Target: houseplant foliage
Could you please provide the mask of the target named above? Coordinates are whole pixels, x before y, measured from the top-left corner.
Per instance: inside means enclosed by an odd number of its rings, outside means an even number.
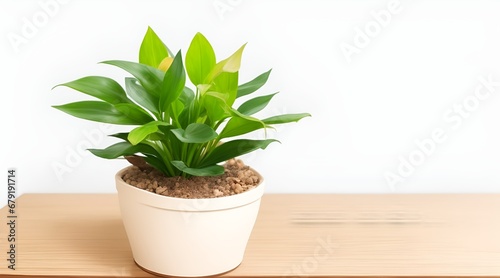
[[[167,176],[216,176],[224,173],[224,168],[218,163],[260,149],[265,149],[275,139],[253,140],[239,137],[257,130],[271,128],[275,125],[295,122],[310,115],[306,113],[279,115],[263,119],[256,118],[254,114],[264,109],[276,94],[269,94],[251,98],[250,96],[266,83],[271,71],[264,72],[250,81],[240,85],[238,78],[244,45],[227,58],[217,61],[215,53],[210,43],[201,33],[197,33],[191,42],[184,61],[180,50],[174,55],[151,28],[148,28],[141,45],[139,55],[139,62],[116,60],[105,61],[101,63],[121,68],[132,75],[125,78],[125,89],[115,80],[101,76],[89,76],[63,84],[57,85],[68,87],[93,97],[97,100],[75,102],[53,107],[73,116],[88,120],[113,124],[135,126],[130,132],[111,135],[122,141],[103,149],[93,149],[89,150],[96,156],[108,159],[123,157],[134,157],[134,161],[145,162]],[[233,106],[237,98],[249,98],[236,108]],[[188,77],[193,86],[186,86]]]
[[[277,125],[298,121],[310,114],[286,114],[260,119],[253,115],[265,108],[276,94],[268,94],[252,97],[268,80],[271,71],[264,72],[247,83],[239,84],[238,78],[244,45],[227,58],[217,61],[213,48],[206,38],[199,32],[195,35],[184,58],[179,50],[175,56],[149,27],[139,50],[139,62],[113,60],[102,63],[120,68],[129,73],[122,86],[115,80],[101,76],[89,76],[59,85],[71,88],[97,99],[66,104],[54,107],[73,116],[88,120],[120,125],[132,125],[130,132],[111,135],[122,141],[103,149],[90,149],[94,155],[108,159],[123,157],[142,169],[152,166],[168,177],[217,176],[224,173],[224,167],[218,164],[236,157],[260,149],[265,149],[274,139],[255,140],[242,139],[242,135]],[[258,184],[250,190],[237,194],[216,198],[198,199],[178,198],[156,194],[127,183],[124,177],[129,167],[118,172],[115,177],[121,214],[135,262],[147,271],[163,275],[191,277],[220,274],[235,268],[241,263],[246,246],[257,217],[261,198],[264,193],[264,179],[256,172]],[[239,97],[242,104],[236,107],[235,102]],[[188,184],[189,179],[177,179]],[[193,85],[186,84],[189,79]]]

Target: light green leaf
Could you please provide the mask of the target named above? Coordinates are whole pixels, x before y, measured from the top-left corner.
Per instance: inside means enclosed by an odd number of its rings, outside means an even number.
[[[120,103],[115,105],[114,104],[115,109],[122,113],[124,115],[140,124],[144,124],[154,120],[152,116],[149,114],[143,109],[137,105],[132,103]]]
[[[217,122],[230,115],[230,107],[226,103],[227,99],[227,95],[221,93],[215,92],[207,92],[203,97],[203,104],[206,110],[207,115],[211,121],[213,123]]]
[[[249,100],[242,104],[237,110],[241,113],[245,115],[252,115],[260,111],[266,107],[271,100],[277,93],[276,93],[264,96],[260,96]]]
[[[298,114],[287,114],[275,116],[262,120],[266,125],[281,124],[293,122],[297,122],[301,119],[305,117],[309,117],[312,116],[308,113],[300,113]]]
[[[231,73],[227,72],[223,72],[216,77],[213,82],[211,88],[210,86],[210,91],[215,91],[226,95],[225,99],[228,106],[232,106],[236,98],[237,91],[238,85],[238,77],[239,73],[237,72]]]
[[[268,71],[260,75],[254,79],[246,83],[241,85],[238,87],[237,98],[250,94],[256,91],[262,87],[267,81],[271,72],[271,70]]]
[[[188,126],[185,130],[181,129],[172,129],[171,131],[181,142],[188,143],[205,143],[217,137],[217,133],[209,126],[205,124],[197,123],[193,123]]]
[[[241,63],[241,58],[246,44],[245,44],[241,47],[234,53],[229,57],[224,60],[223,60],[216,64],[210,72],[205,79],[203,83],[206,84],[211,84],[214,79],[220,74],[223,72],[229,72],[234,73],[239,71]]]
[[[96,76],[83,77],[83,78],[66,83],[57,85],[53,88],[60,86],[65,86],[102,100],[111,104],[123,103],[130,102],[126,95],[124,90],[117,82],[112,79],[106,77]]]
[[[173,101],[176,100],[183,91],[184,90],[186,78],[182,60],[182,55],[180,50],[176,55],[172,64],[165,74],[162,84],[162,89],[160,97],[160,110],[166,113]]]
[[[132,130],[129,134],[127,138],[127,139],[132,145],[136,145],[143,141],[143,140],[151,134],[152,134],[158,131],[158,126],[169,126],[170,124],[165,122],[157,121],[153,121],[138,127]]]
[[[207,76],[214,67],[216,63],[216,59],[214,51],[210,43],[201,33],[197,33],[194,37],[187,52],[186,57],[186,69],[189,77],[191,81],[194,85],[198,85],[202,83]]]
[[[233,73],[239,71],[241,64],[241,60],[244,48],[245,48],[246,44],[246,43],[238,49],[235,53],[226,59],[223,68],[223,72],[231,72]]]
[[[149,93],[159,98],[162,86],[165,73],[159,69],[143,64],[126,61],[114,60],[109,61],[100,62],[102,63],[112,65],[121,68],[126,71],[133,75]]]
[[[258,149],[265,149],[270,143],[275,142],[280,142],[274,139],[260,140],[252,140],[243,139],[239,140],[235,140],[223,143],[217,147],[202,161],[201,166],[202,167],[208,166],[234,158],[254,151]]]
[[[190,175],[197,176],[215,176],[222,175],[224,172],[224,167],[218,165],[214,165],[202,168],[191,168],[185,165],[185,163],[181,161],[171,161],[172,165],[181,171]]]
[[[122,125],[136,125],[141,124],[144,122],[133,118],[130,118],[119,111],[113,105],[106,102],[98,101],[83,101],[79,102],[75,102],[53,107],[73,116],[84,119],[99,122]]]
[[[200,84],[196,86],[200,94],[203,95],[210,89],[212,85],[210,84]]]
[[[141,44],[139,55],[139,62],[142,64],[148,65],[157,69],[164,57],[168,57],[168,53],[167,49],[165,45],[153,30],[150,26],[145,35]]]
[[[125,78],[125,83],[127,92],[131,99],[132,99],[145,108],[155,114],[159,112],[158,108],[159,98],[155,96],[150,94],[139,84],[135,78]]]

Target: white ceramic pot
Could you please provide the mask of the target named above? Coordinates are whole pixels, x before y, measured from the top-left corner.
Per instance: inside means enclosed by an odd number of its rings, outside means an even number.
[[[255,188],[240,194],[218,198],[202,199],[185,199],[162,196],[132,186],[124,182],[122,178],[125,168],[116,174],[116,183],[123,222],[131,247],[135,262],[145,270],[157,274],[175,276],[206,276],[220,274],[236,268],[242,261],[245,249],[258,214],[261,198],[264,192],[264,183],[260,174],[261,184]]]

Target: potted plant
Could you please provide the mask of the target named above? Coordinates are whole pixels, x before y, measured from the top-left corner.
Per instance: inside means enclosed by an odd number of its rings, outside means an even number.
[[[204,276],[218,274],[234,269],[241,263],[246,245],[257,216],[261,197],[264,191],[263,178],[255,171],[234,158],[259,149],[265,149],[274,139],[257,140],[234,138],[257,130],[269,128],[274,125],[295,122],[310,115],[306,113],[280,115],[260,120],[252,115],[265,108],[275,94],[254,97],[233,108],[236,99],[254,93],[267,82],[270,70],[239,86],[238,77],[244,45],[227,58],[218,62],[211,44],[201,33],[197,33],[191,42],[184,61],[180,51],[174,56],[152,29],[148,28],[140,47],[138,62],[115,60],[101,62],[124,70],[133,76],[125,78],[125,89],[117,82],[110,78],[99,76],[89,76],[56,86],[65,86],[94,97],[99,100],[75,102],[54,107],[73,116],[88,120],[113,124],[136,126],[129,132],[110,135],[122,140],[106,148],[88,150],[97,156],[108,159],[124,157],[135,166],[130,166],[118,172],[115,177],[122,217],[135,262],[145,270],[156,274],[178,276]],[[186,73],[193,86],[194,90],[186,86]]]

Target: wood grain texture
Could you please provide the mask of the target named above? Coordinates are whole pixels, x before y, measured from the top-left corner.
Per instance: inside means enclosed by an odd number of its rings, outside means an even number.
[[[285,276],[340,277],[500,277],[500,195],[469,194],[464,195],[264,195],[260,213],[247,248],[243,263],[235,270],[225,274],[221,277],[281,277]],[[2,266],[0,273],[1,277],[38,276],[77,277],[154,277],[140,269],[134,264],[120,216],[116,195],[36,194],[26,194],[17,200],[18,221],[17,232],[18,258],[17,271],[7,270],[7,225],[2,225],[0,232]],[[7,210],[3,207],[1,216],[6,220]]]

